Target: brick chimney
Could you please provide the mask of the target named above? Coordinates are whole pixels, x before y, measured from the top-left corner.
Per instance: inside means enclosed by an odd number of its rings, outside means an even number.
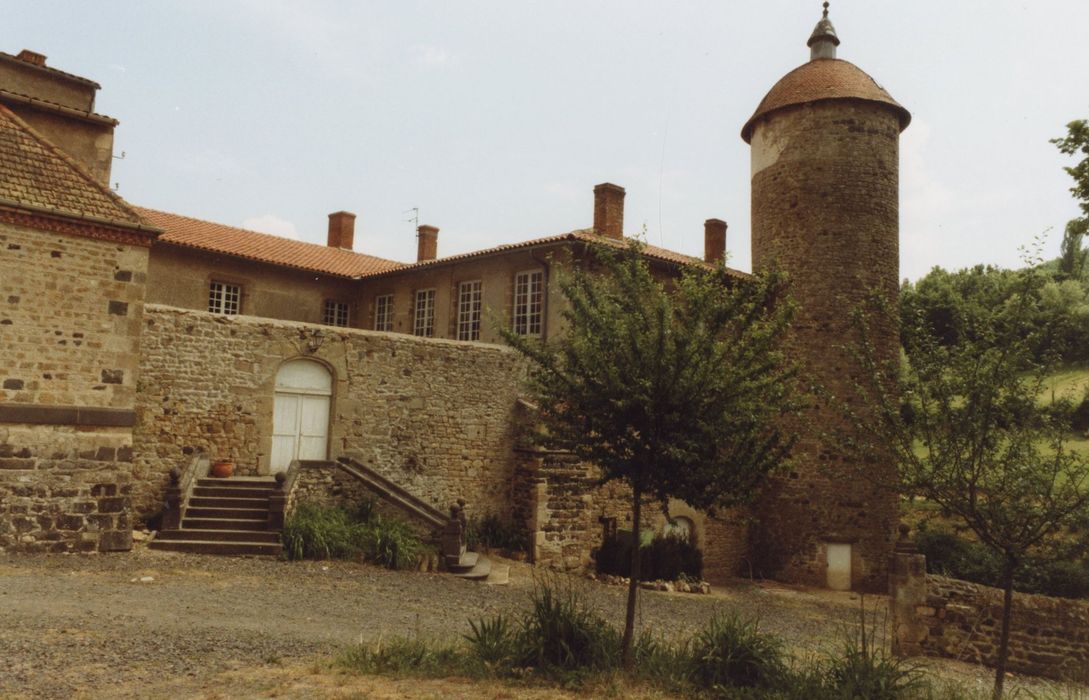
[[[417,262],[421,262],[433,260],[437,258],[437,243],[439,228],[428,225],[420,225],[417,229],[418,249]]]
[[[594,187],[594,218],[593,227],[598,234],[615,239],[623,239],[623,217],[625,190],[620,186],[610,183],[602,183]]]
[[[352,250],[354,241],[354,228],[356,215],[346,211],[339,211],[329,214],[328,236],[327,241],[328,247]]]
[[[18,59],[31,64],[44,67],[46,64],[46,56],[42,54],[23,48],[17,56]]]
[[[705,221],[704,239],[705,245],[704,260],[709,263],[715,263],[724,262],[726,245],[727,223],[719,219],[712,218]]]

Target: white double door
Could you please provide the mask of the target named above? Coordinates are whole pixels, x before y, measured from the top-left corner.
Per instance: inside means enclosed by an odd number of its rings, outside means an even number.
[[[285,364],[278,374],[274,399],[273,428],[270,467],[272,473],[285,471],[293,460],[327,460],[331,390],[331,378],[325,368],[312,362],[297,361]]]

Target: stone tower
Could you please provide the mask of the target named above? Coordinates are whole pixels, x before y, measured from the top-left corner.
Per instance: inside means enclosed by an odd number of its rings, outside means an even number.
[[[828,3],[809,41],[811,60],[784,76],[766,95],[742,130],[742,139],[751,144],[753,269],[779,268],[790,274],[792,295],[800,308],[787,345],[801,369],[800,387],[809,405],[802,417],[790,426],[798,437],[792,471],[776,479],[765,498],[754,536],[753,555],[766,575],[795,582],[841,588],[885,590],[886,563],[891,551],[898,507],[896,494],[858,476],[857,468],[838,452],[830,433],[845,424],[842,409],[824,393],[846,398],[861,372],[846,345],[852,335],[850,311],[876,290],[895,303],[898,291],[898,139],[911,115],[865,72],[835,56],[840,41],[829,18]],[[899,339],[897,326],[889,323],[873,330],[877,353],[884,360],[898,360]],[[866,470],[876,476],[895,474],[890,459],[876,454],[867,460]]]

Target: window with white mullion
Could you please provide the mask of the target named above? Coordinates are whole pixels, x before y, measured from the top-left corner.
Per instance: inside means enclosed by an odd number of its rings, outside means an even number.
[[[233,315],[240,313],[240,306],[241,288],[237,285],[216,281],[212,281],[209,286],[208,312]]]
[[[393,294],[377,296],[375,302],[375,314],[374,329],[378,331],[393,331]]]
[[[472,341],[479,340],[480,332],[482,301],[482,283],[479,279],[475,281],[463,282],[459,284],[458,307],[457,340]]]
[[[333,300],[325,300],[323,311],[323,324],[344,327],[348,327],[349,317],[349,306],[346,302],[342,302]]]
[[[538,270],[518,273],[515,278],[513,317],[513,330],[518,334],[530,336],[538,336],[542,334],[544,304],[543,291],[543,272]]]
[[[414,315],[414,334],[418,336],[429,337],[434,337],[435,289],[427,290],[418,290],[416,293]]]

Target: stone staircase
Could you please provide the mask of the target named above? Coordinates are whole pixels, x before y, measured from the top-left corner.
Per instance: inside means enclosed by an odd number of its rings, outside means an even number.
[[[196,480],[184,509],[179,528],[161,530],[148,545],[152,549],[222,555],[278,555],[283,550],[280,531],[269,527],[269,499],[278,488],[274,479],[266,477],[243,477],[221,478],[201,477]]]
[[[468,580],[479,581],[492,585],[506,585],[509,581],[509,565],[501,564],[497,565],[481,554],[465,551],[457,557],[447,555],[444,562],[447,572],[454,576]]]

